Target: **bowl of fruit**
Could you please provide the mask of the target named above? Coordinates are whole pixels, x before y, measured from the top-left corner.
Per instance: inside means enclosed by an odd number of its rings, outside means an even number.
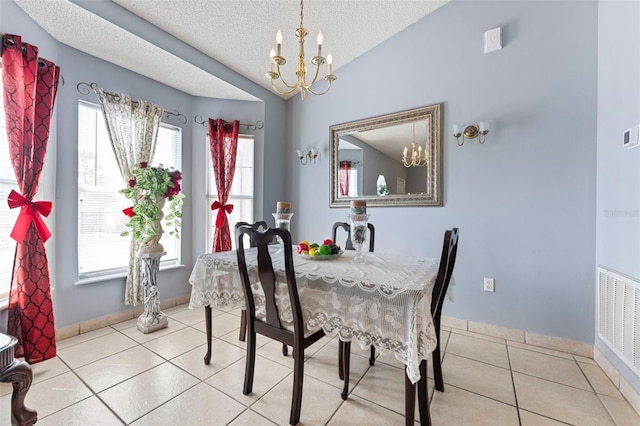
[[[328,260],[340,257],[343,253],[339,245],[334,244],[331,239],[325,239],[322,244],[314,243],[310,243],[306,240],[299,243],[296,248],[296,252],[299,256],[314,260]]]

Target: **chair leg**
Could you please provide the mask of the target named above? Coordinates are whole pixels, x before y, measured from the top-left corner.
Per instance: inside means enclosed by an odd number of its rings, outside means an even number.
[[[405,426],[414,426],[415,395],[416,387],[405,374]]]
[[[338,368],[339,378],[340,380],[344,380],[343,362],[344,342],[341,340],[339,340],[338,357]]]
[[[420,420],[421,425],[431,425],[430,415],[429,410],[428,389],[427,366],[427,361],[423,360],[420,365],[420,373],[421,377],[417,385],[418,387],[418,404],[419,408]]]
[[[212,310],[210,306],[205,306],[205,321],[206,329],[207,351],[204,360],[205,365],[209,365],[210,363],[212,347],[212,323],[211,325],[212,317]]]
[[[433,367],[435,385],[435,389],[439,391],[444,392],[444,386],[442,370],[440,350],[439,339],[436,347],[432,353]]]
[[[370,347],[370,355],[369,362],[370,366],[373,366],[375,363],[375,348],[372,344]]]
[[[247,395],[252,392],[252,388],[255,368],[256,337],[255,329],[251,323],[248,328],[248,335],[246,351],[246,357],[245,378],[243,390],[243,394]]]
[[[342,399],[345,400],[347,399],[349,387],[350,357],[350,350],[351,342],[343,342],[343,371],[344,379],[343,390],[341,394]]]
[[[284,357],[285,355],[285,358],[288,354],[288,348],[286,344],[283,344],[282,347],[282,353]]]
[[[292,397],[292,401],[290,417],[290,424],[295,426],[298,422],[299,424],[301,409],[303,385],[304,369],[304,351],[301,342],[295,341],[293,350],[294,364],[294,379]]]
[[[240,341],[244,342],[245,340],[247,324],[246,323],[246,311],[244,308],[241,312],[241,320],[239,334],[239,341]]]

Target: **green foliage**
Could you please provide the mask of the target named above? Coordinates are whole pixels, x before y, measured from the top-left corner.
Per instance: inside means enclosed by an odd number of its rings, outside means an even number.
[[[170,168],[165,168],[162,164],[156,167],[148,167],[144,161],[133,172],[133,177],[126,188],[119,191],[134,203],[133,207],[124,211],[130,218],[126,226],[128,230],[122,232],[121,236],[132,234],[136,240],[141,241],[147,237],[155,235],[156,231],[153,226],[160,212],[156,203],[157,197],[165,197],[169,206],[169,212],[164,218],[165,228],[169,230],[169,235],[175,235],[178,239],[181,225],[181,208],[184,202],[184,194],[180,193],[181,189],[180,184],[182,176],[181,172]]]

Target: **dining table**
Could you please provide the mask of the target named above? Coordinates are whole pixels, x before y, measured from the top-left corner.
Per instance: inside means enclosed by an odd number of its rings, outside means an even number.
[[[428,358],[437,345],[437,338],[430,309],[432,291],[439,268],[439,259],[408,256],[386,253],[365,253],[364,263],[354,261],[356,251],[346,250],[338,255],[315,257],[293,253],[295,276],[306,328],[310,330],[324,329],[326,334],[336,336],[344,342],[356,342],[364,350],[372,346],[381,354],[390,353],[406,366],[406,377],[415,385],[422,378],[420,364]],[[245,299],[235,250],[200,255],[197,259],[189,280],[192,287],[189,308],[245,309]],[[281,321],[285,323],[293,318],[286,287],[284,256],[278,243],[269,248],[278,284],[276,292],[276,303]],[[258,281],[257,260],[250,252],[256,248],[248,248],[246,255],[248,272],[258,310],[264,309],[264,298]],[[211,345],[211,335],[207,340]]]

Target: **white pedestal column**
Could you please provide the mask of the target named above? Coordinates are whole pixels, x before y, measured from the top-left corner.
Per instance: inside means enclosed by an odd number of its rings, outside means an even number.
[[[160,302],[157,281],[159,270],[160,258],[167,253],[163,251],[158,253],[140,253],[139,256],[143,262],[142,281],[143,285],[144,307],[144,313],[138,318],[137,325],[138,330],[145,334],[150,333],[168,326],[168,318],[160,309]]]

